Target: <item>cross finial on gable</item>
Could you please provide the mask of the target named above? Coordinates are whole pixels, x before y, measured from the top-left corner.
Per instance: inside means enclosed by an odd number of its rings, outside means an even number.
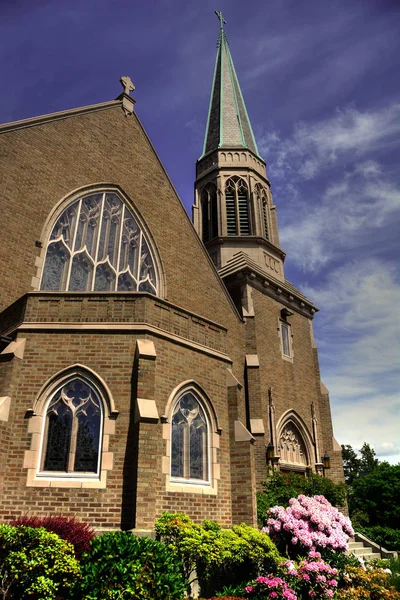
[[[215,11],[215,13],[218,18],[220,22],[220,29],[223,30],[223,24],[227,24],[226,23],[225,19],[224,19],[221,11]]]
[[[124,89],[124,93],[128,95],[130,95],[130,92],[135,90],[135,87],[131,80],[129,76],[124,76],[120,78],[120,81]]]

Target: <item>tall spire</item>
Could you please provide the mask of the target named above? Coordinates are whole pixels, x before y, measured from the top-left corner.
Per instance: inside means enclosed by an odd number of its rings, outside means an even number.
[[[227,39],[224,29],[225,21],[220,11],[214,11],[220,22],[220,27],[215,68],[203,151],[203,155],[218,148],[247,148],[258,155],[258,150],[231,56]]]

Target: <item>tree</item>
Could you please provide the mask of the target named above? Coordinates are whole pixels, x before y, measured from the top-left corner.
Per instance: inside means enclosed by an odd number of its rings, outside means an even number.
[[[355,478],[360,475],[361,467],[361,460],[358,456],[355,450],[349,445],[342,445],[342,456],[345,482],[347,485],[351,485]]]
[[[354,480],[349,495],[349,508],[351,518],[356,511],[366,513],[368,516],[369,526],[380,526],[389,527],[395,529],[400,529],[400,506],[399,502],[400,494],[400,465],[391,465],[385,461],[377,465],[368,473]]]
[[[368,443],[364,442],[364,443],[360,451],[361,457],[360,463],[361,469],[360,475],[364,475],[370,473],[379,465],[379,461],[376,457],[376,454],[374,450]]]

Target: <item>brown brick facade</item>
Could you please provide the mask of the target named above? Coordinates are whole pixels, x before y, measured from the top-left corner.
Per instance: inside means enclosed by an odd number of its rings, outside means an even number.
[[[277,423],[284,412],[294,408],[312,435],[311,401],[315,403],[322,450],[333,455],[333,478],[341,480],[341,465],[333,448],[329,398],[321,393],[318,364],[307,317],[296,313],[291,318],[294,361],[283,360],[277,328],[282,305],[254,288],[252,295],[255,316],[242,318],[195,232],[135,114],[126,116],[119,101],[92,109],[0,130],[1,214],[6,225],[0,243],[0,327],[5,351],[0,362],[0,397],[11,397],[9,414],[0,423],[0,520],[8,520],[17,514],[73,514],[101,529],[134,528],[150,529],[163,510],[184,511],[197,520],[212,518],[226,526],[234,522],[256,523],[255,490],[265,473],[265,444],[269,441],[268,388],[272,386]],[[159,299],[146,293],[40,292],[38,286],[47,239],[60,201],[80,191],[99,187],[121,190],[135,213],[140,215],[158,252],[164,285]],[[40,453],[45,389],[70,369],[81,370],[100,382],[106,395],[101,480],[98,485],[76,481],[38,480],[35,475]],[[173,392],[186,382],[198,388],[207,400],[210,417],[211,487],[200,489],[184,485],[172,487],[169,482],[169,437]],[[139,399],[156,408],[157,416],[149,418],[140,414]],[[137,340],[153,341],[155,354],[141,355]],[[250,435],[251,419],[263,419],[265,433]],[[23,351],[14,351],[9,342],[25,340]],[[258,356],[259,366],[246,363],[246,355]]]

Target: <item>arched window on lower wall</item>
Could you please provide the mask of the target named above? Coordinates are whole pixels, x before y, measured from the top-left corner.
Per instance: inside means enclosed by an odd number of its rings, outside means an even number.
[[[209,483],[210,479],[209,456],[209,443],[210,431],[209,420],[199,398],[192,391],[188,391],[179,397],[175,404],[172,415],[171,432],[171,481],[178,480],[183,480],[191,482]]]
[[[100,465],[103,413],[101,400],[94,387],[80,377],[75,377],[69,381],[65,383],[55,392],[50,400],[46,413],[40,471],[45,472],[72,474],[77,473],[98,474]]]
[[[166,444],[162,464],[163,473],[165,477],[166,492],[217,495],[220,476],[220,468],[219,453],[221,430],[213,403],[201,387],[194,380],[188,380],[178,385],[171,393],[167,402],[164,415],[163,438]]]
[[[28,431],[31,435],[31,448],[25,452],[23,466],[27,471],[27,486],[38,487],[105,488],[107,484],[107,472],[113,468],[113,454],[109,449],[110,436],[115,433],[115,424],[118,414],[108,386],[98,375],[83,365],[73,365],[53,376],[43,387],[29,412]]]

